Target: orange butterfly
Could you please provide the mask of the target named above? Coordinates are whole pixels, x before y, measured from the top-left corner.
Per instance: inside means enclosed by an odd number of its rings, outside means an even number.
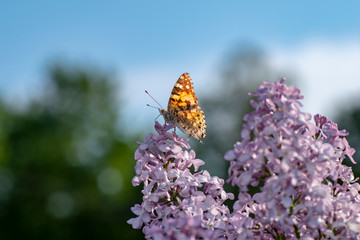
[[[160,114],[164,117],[166,123],[172,124],[179,128],[181,131],[195,138],[201,142],[200,138],[205,138],[206,134],[206,126],[205,115],[201,108],[199,107],[197,98],[194,91],[193,85],[190,78],[188,73],[183,73],[179,78],[175,84],[169,99],[168,106],[167,110],[163,108],[159,109]]]

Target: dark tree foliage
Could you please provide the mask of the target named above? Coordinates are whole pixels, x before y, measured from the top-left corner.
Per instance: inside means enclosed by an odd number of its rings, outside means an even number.
[[[240,133],[244,115],[252,110],[249,101],[249,92],[254,92],[262,82],[266,81],[271,82],[279,80],[283,77],[290,79],[285,82],[289,85],[295,81],[291,72],[282,72],[274,70],[266,60],[265,52],[260,49],[257,45],[244,42],[231,49],[220,66],[219,85],[215,87],[216,91],[211,92],[206,96],[198,101],[205,112],[207,124],[207,136],[204,140],[204,144],[200,144],[195,141],[197,144],[196,148],[198,156],[206,161],[206,167],[213,174],[226,179],[228,167],[223,157],[227,150],[231,149],[234,143],[241,140]]]
[[[346,137],[351,147],[355,148],[356,151],[353,157],[356,162],[359,158],[360,160],[360,147],[359,149],[360,143],[360,106],[355,106],[352,108],[340,111],[335,122],[337,122],[339,126],[339,129],[345,129],[349,133],[349,137]],[[352,168],[355,176],[360,177],[360,164],[358,161],[356,165],[352,164],[350,160],[346,159],[344,163]]]
[[[45,92],[32,101],[25,110],[16,112],[9,106],[4,103],[0,104],[0,239],[131,239],[142,238],[141,232],[133,230],[126,222],[132,215],[130,208],[137,197],[131,182],[135,162],[133,158],[135,143],[134,139],[125,139],[119,126],[119,106],[115,97],[117,87],[109,74],[85,67],[75,67],[61,63],[51,66]]]

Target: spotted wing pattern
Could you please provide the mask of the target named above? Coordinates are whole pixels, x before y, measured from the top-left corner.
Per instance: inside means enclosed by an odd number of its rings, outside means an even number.
[[[164,116],[166,122],[171,123],[178,127],[182,131],[190,136],[192,136],[201,142],[200,138],[204,138],[206,135],[206,126],[205,115],[201,108],[199,107],[197,98],[194,91],[194,88],[188,73],[183,73],[179,78],[175,84],[169,99],[168,106],[168,110],[162,110],[161,114]]]

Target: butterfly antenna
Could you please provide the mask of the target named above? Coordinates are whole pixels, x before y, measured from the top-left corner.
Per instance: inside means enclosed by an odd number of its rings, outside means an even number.
[[[147,90],[145,90],[145,93],[149,95],[162,109],[163,107],[151,96]],[[148,103],[147,106],[152,107],[154,106],[149,105]],[[154,108],[156,108],[155,106]]]
[[[147,104],[145,104],[149,107],[159,109],[158,107]]]

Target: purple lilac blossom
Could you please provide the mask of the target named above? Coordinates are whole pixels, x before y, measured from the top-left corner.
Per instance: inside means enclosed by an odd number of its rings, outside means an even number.
[[[321,115],[314,115],[315,124],[311,123],[311,115],[300,111],[301,105],[299,101],[302,97],[298,88],[284,86],[283,79],[274,83],[265,83],[258,89],[256,93],[250,94],[254,98],[251,103],[255,110],[244,117],[245,122],[241,133],[242,141],[235,144],[233,150],[228,151],[224,158],[230,162],[228,182],[239,187],[240,193],[237,201],[234,206],[232,217],[236,222],[234,237],[241,239],[360,239],[360,187],[350,168],[341,163],[347,155],[354,164],[353,154],[355,150],[351,148],[345,138],[349,134],[344,130],[339,131],[337,125]],[[249,187],[257,187],[257,192],[250,197],[249,193]]]
[[[228,182],[239,188],[238,198],[231,213],[223,201],[233,198],[233,194],[225,192],[223,188],[224,180],[212,176],[205,170],[199,171],[199,167],[205,162],[195,158],[195,153],[190,147],[188,139],[183,139],[176,135],[172,125],[161,125],[156,121],[155,128],[158,134],[149,134],[135,152],[135,176],[132,181],[134,186],[142,186],[143,200],[141,204],[137,204],[131,209],[137,217],[127,220],[136,230],[142,228],[146,239],[360,239],[360,186],[354,176],[351,168],[341,164],[347,156],[355,165],[353,157],[355,150],[351,148],[345,137],[349,134],[344,130],[339,130],[337,124],[318,114],[314,116],[314,125],[310,114],[300,111],[302,95],[297,87],[286,87],[283,79],[277,82],[262,84],[255,93],[250,94],[253,98],[250,103],[255,110],[245,115],[241,135],[242,141],[235,143],[234,148],[225,154],[225,159],[230,162]]]
[[[191,149],[188,143],[189,139],[183,139],[177,136],[175,132],[167,132],[175,127],[171,125],[166,125],[162,126],[156,121],[155,128],[158,134],[149,134],[143,143],[138,143],[139,147],[134,154],[137,161],[135,168],[136,175],[132,181],[134,186],[143,185],[143,202],[140,204],[136,204],[131,210],[138,216],[127,221],[136,229],[143,228],[146,239],[218,239],[225,238],[226,229],[229,224],[230,213],[228,208],[223,204],[225,200],[234,198],[233,194],[225,192],[223,188],[224,180],[212,176],[205,170],[199,172],[199,167],[204,164],[204,161],[195,158],[195,153],[193,150],[187,151],[182,148]],[[189,168],[194,167],[194,174]]]

